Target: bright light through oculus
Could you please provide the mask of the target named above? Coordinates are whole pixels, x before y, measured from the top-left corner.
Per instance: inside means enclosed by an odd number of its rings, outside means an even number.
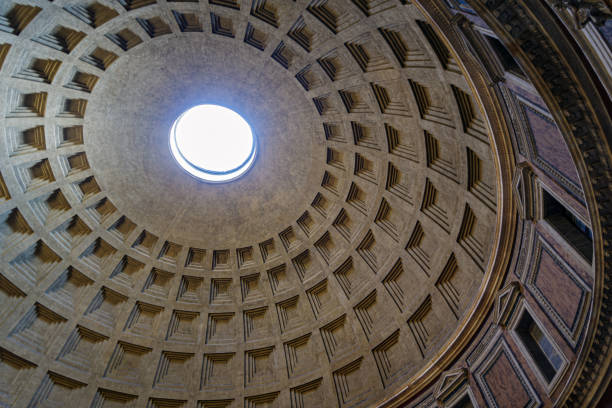
[[[248,170],[255,158],[256,148],[255,139],[248,123],[238,114],[232,110],[218,105],[198,105],[184,112],[173,124],[170,135],[170,147],[173,155],[181,167],[194,176],[203,180],[213,182],[229,181],[238,177]]]

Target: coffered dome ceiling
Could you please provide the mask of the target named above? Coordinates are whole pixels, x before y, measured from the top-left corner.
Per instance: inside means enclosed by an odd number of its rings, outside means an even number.
[[[289,406],[375,405],[420,376],[425,368],[449,350],[485,293],[500,235],[497,192],[500,176],[497,151],[486,118],[456,55],[416,6],[393,1],[217,0],[207,2],[138,0],[102,1],[38,1],[1,3],[0,14],[12,16],[0,24],[0,86],[2,97],[0,264],[7,307],[3,309],[2,346],[50,373],[47,378],[80,406],[89,406],[93,389],[97,401],[156,406],[194,406],[256,406],[265,403]],[[246,175],[228,184],[205,184],[187,175],[173,160],[167,143],[170,126],[181,112],[203,102],[233,108],[249,122],[259,141],[257,161]],[[7,393],[7,404],[19,396],[20,405],[45,397],[36,383]]]

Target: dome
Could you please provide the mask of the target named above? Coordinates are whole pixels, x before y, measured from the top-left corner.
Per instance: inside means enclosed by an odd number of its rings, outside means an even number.
[[[0,5],[0,269],[0,406],[238,407],[507,406],[515,398],[526,406],[596,403],[607,390],[608,332],[606,240],[609,151],[603,134],[611,127],[606,107],[612,88],[603,45],[610,40],[606,6],[586,10],[570,6],[542,11],[554,24],[544,29],[519,12],[526,7],[476,1],[266,0],[11,0]],[[191,140],[183,139],[181,121],[214,105],[222,107],[215,116],[233,115],[224,127],[191,126]],[[225,150],[201,143],[209,131]],[[218,161],[229,148],[239,156]],[[558,67],[554,81],[543,67]],[[249,131],[240,139],[236,127]]]

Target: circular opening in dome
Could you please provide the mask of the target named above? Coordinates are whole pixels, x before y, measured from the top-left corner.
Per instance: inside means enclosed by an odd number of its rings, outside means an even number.
[[[254,160],[256,152],[256,142],[250,126],[243,117],[234,111],[225,107],[207,104],[193,107],[183,113],[175,120],[170,133],[170,146],[173,156],[181,167],[196,178],[210,182],[226,182],[237,178],[244,174],[250,167]]]

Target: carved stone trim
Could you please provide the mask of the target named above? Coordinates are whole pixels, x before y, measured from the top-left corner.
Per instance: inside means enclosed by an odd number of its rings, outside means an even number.
[[[450,370],[443,373],[435,387],[434,392],[434,398],[443,406],[462,388],[468,383],[468,372],[466,368],[461,367],[456,369]]]
[[[513,317],[522,296],[522,287],[520,283],[516,281],[514,281],[503,287],[498,293],[495,303],[494,313],[495,317],[494,319],[497,324],[505,328],[509,324]]]
[[[529,163],[525,162],[517,164],[513,181],[513,189],[515,202],[519,210],[520,218],[527,220],[536,220],[540,218],[539,209],[537,203],[538,189],[536,188],[537,176],[533,171]]]

